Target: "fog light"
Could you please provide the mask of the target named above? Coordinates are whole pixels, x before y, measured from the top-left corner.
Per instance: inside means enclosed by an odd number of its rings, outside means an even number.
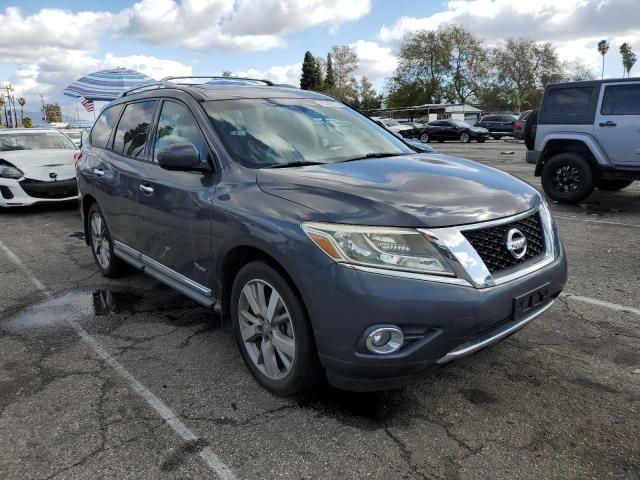
[[[404,342],[404,334],[398,327],[380,327],[369,333],[366,339],[366,343],[367,349],[374,353],[383,354],[388,354],[393,353],[400,349]]]

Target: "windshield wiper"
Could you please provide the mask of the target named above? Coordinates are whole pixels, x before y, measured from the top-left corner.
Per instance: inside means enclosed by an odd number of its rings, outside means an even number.
[[[359,156],[342,160],[335,163],[341,163],[359,160],[378,158],[383,158],[395,156],[409,155],[409,153],[396,152],[394,153],[371,153],[361,156]]]
[[[284,164],[276,164],[264,167],[262,167],[268,169],[283,168],[296,167],[312,165],[317,165],[326,164],[326,162],[308,161],[294,161],[296,162],[292,162]]]

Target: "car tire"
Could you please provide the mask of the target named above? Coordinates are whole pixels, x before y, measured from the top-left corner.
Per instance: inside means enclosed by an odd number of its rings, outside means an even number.
[[[539,110],[536,109],[531,112],[527,118],[524,128],[523,137],[527,150],[532,151],[535,149],[535,143],[537,127],[537,122]]]
[[[493,136],[491,137],[495,140],[499,140],[502,138],[499,136]]]
[[[629,186],[633,183],[633,180],[627,180],[605,179],[598,179],[594,185],[600,190],[607,191],[616,191],[621,190]]]
[[[593,191],[595,186],[593,172],[591,166],[585,158],[575,153],[560,153],[548,160],[543,167],[541,177],[543,190],[551,199],[563,203],[577,203],[588,197]]]
[[[469,143],[471,139],[471,138],[470,134],[466,132],[462,132],[459,138],[461,143]]]
[[[429,141],[429,137],[428,133],[422,133],[419,138],[422,143],[428,143]]]
[[[97,203],[91,205],[87,214],[87,226],[90,246],[95,262],[103,276],[110,278],[116,278],[125,273],[127,266],[123,261],[114,255],[113,244],[112,238],[103,214]]]
[[[321,382],[322,372],[317,353],[312,329],[301,300],[286,279],[272,267],[261,261],[254,261],[241,268],[234,281],[231,296],[231,314],[236,340],[244,361],[253,376],[264,388],[280,396],[288,396],[310,391],[317,387]],[[275,293],[279,298],[269,320],[269,306]],[[281,318],[277,326],[270,323],[277,318]],[[263,293],[259,295],[259,288]]]

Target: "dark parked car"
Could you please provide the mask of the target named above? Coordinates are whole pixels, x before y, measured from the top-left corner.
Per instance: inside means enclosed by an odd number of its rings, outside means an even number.
[[[516,139],[523,140],[524,138],[524,133],[527,121],[528,116],[531,114],[532,110],[528,110],[522,112],[519,116],[514,125],[513,135]]]
[[[489,131],[483,128],[475,127],[461,120],[436,120],[428,123],[420,138],[421,141],[426,142],[434,140],[441,142],[452,140],[467,143],[474,139],[480,143],[486,141],[489,137]]]
[[[315,386],[324,376],[336,387],[355,390],[384,390],[413,381],[432,367],[473,353],[510,335],[547,310],[564,286],[567,274],[564,251],[548,207],[535,188],[503,172],[466,160],[443,155],[415,153],[402,141],[361,114],[334,99],[315,92],[277,87],[270,83],[181,85],[165,80],[155,88],[134,89],[104,108],[84,145],[76,165],[85,235],[100,271],[109,278],[120,274],[125,263],[133,266],[219,313],[234,329],[237,344],[249,370],[266,389],[285,396]]]
[[[477,127],[481,127],[487,129],[490,133],[491,137],[495,139],[499,139],[506,136],[513,136],[516,119],[513,115],[487,115],[489,116],[484,116],[474,125]]]

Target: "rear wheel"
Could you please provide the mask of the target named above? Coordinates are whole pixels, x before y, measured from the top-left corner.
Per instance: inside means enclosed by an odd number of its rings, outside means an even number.
[[[261,385],[275,394],[286,396],[309,390],[318,385],[321,377],[321,369],[317,355],[312,330],[301,302],[289,284],[279,273],[264,262],[254,261],[244,266],[238,273],[234,281],[231,298],[231,311],[236,339],[245,363],[252,374]]]
[[[469,143],[471,138],[469,134],[470,133],[464,132],[462,133],[461,133],[459,138],[462,143]]]
[[[491,137],[495,140],[500,140],[501,137],[499,136],[493,136]]]
[[[89,233],[90,244],[94,259],[103,276],[110,278],[120,277],[126,269],[126,264],[114,255],[112,238],[103,215],[96,202],[90,208],[87,215],[87,225]]]
[[[485,141],[486,140],[482,138],[478,138],[477,141],[479,143],[484,143]]]
[[[599,190],[608,191],[614,191],[621,190],[629,186],[633,183],[633,180],[626,180],[604,179],[598,179],[595,185]]]
[[[571,153],[562,153],[553,157],[544,164],[541,177],[543,189],[548,196],[554,200],[564,203],[577,203],[589,196],[592,192],[595,186],[591,167],[586,159],[577,154]]]

